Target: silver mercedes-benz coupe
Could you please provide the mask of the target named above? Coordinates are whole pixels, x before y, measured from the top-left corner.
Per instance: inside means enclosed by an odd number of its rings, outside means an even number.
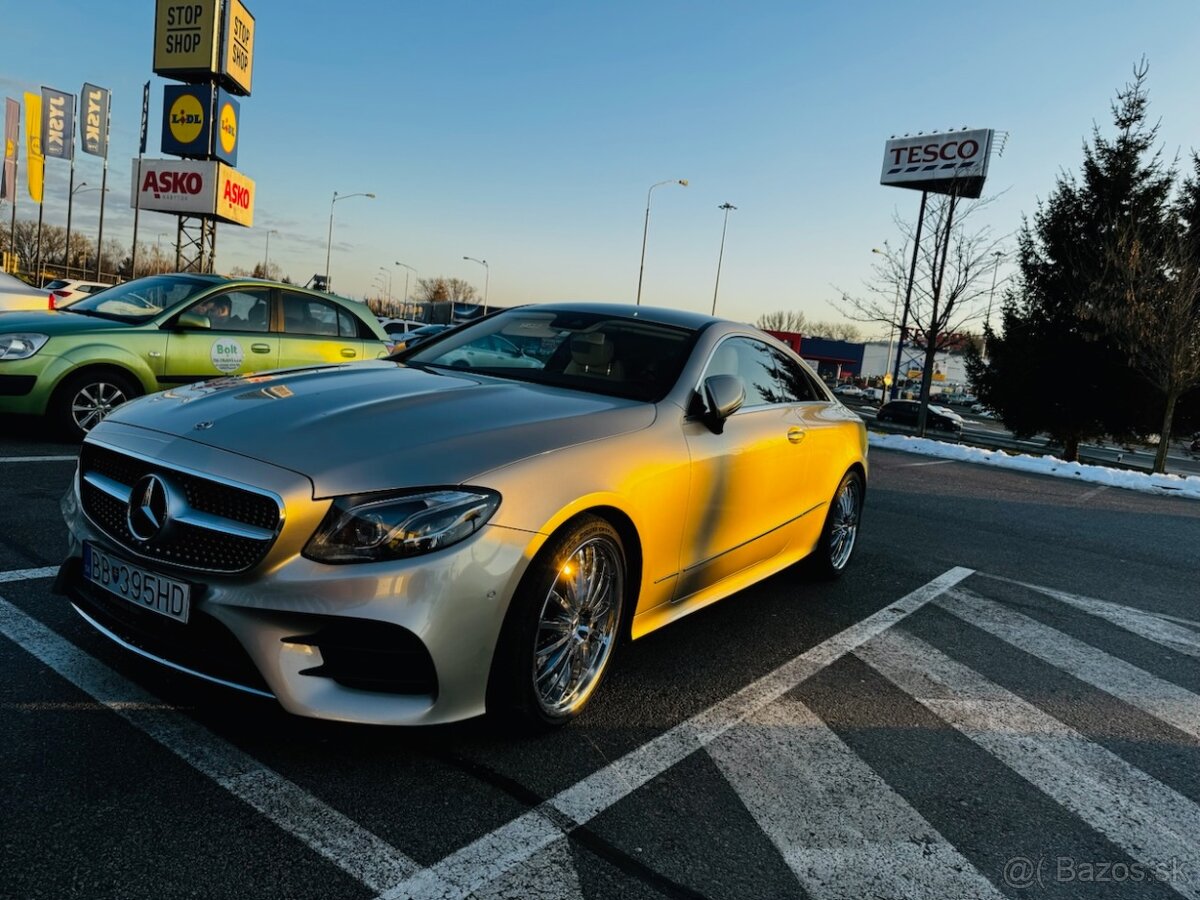
[[[787,347],[749,326],[691,313],[612,304],[564,304],[513,308],[447,332],[390,359],[227,377],[147,396],[118,408],[86,437],[73,486],[62,503],[72,537],[57,587],[91,626],[132,652],[220,684],[276,698],[291,713],[346,721],[397,724],[440,724],[489,712],[537,723],[563,724],[582,710],[605,676],[615,648],[801,561],[829,577],[843,572],[855,546],[868,473],[865,428]]]

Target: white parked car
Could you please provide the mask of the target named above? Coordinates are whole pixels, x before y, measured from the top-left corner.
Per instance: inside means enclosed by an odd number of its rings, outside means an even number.
[[[47,283],[43,289],[48,292],[48,308],[53,309],[65,307],[85,297],[111,286],[103,283],[75,280],[57,279]]]
[[[392,337],[403,335],[422,327],[427,323],[418,321],[392,317],[387,317],[379,316],[378,319],[385,332]]]

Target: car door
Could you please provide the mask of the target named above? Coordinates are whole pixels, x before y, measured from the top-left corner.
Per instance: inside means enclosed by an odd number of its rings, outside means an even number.
[[[776,364],[782,401],[790,406],[788,431],[803,450],[803,459],[796,471],[785,471],[784,476],[791,488],[780,500],[787,506],[789,544],[807,549],[815,543],[824,521],[825,510],[843,474],[845,414],[828,396],[816,379],[802,364],[778,348],[771,348]]]
[[[282,326],[280,356],[282,366],[296,366],[314,363],[341,363],[364,359],[364,346],[357,319],[334,303],[311,295],[289,291],[282,291]]]
[[[792,403],[785,402],[779,383],[778,364],[773,348],[756,338],[737,336],[724,339],[714,350],[702,377],[718,374],[736,375],[742,381],[746,394],[743,406],[725,421],[722,433],[716,434],[696,416],[685,419],[683,427],[690,457],[691,484],[681,550],[681,574],[674,598],[677,602],[723,579],[781,552],[789,541],[788,524],[800,504],[794,496],[803,482],[805,462],[803,430]]]
[[[201,305],[217,298],[229,301],[230,314],[226,320],[209,315],[210,329],[192,329],[179,326],[177,316],[169,324],[166,357],[159,380],[163,386],[193,382],[224,375],[247,374],[279,367],[280,337],[270,331],[272,289],[265,286],[238,288],[207,296],[183,312],[196,312]]]

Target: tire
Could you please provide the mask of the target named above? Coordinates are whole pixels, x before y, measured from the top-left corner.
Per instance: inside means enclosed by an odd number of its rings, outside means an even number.
[[[605,519],[587,514],[573,521],[551,539],[528,570],[511,604],[493,662],[487,704],[489,714],[507,724],[541,727],[564,725],[581,713],[607,672],[625,613],[627,563],[620,536]]]
[[[830,502],[826,518],[816,547],[810,557],[811,570],[819,578],[830,580],[840,577],[850,562],[856,543],[865,492],[865,482],[858,470],[850,470],[842,479]]]
[[[108,369],[93,369],[83,371],[68,377],[56,390],[51,400],[48,412],[56,430],[69,439],[80,440],[118,405],[141,395],[140,385],[130,376]]]

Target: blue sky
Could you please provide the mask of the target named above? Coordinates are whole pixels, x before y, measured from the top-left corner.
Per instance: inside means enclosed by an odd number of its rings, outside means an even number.
[[[258,183],[254,229],[220,226],[217,245],[218,270],[261,260],[269,228],[271,258],[300,282],[323,269],[331,193],[375,192],[378,199],[353,198],[337,203],[332,272],[339,291],[362,297],[382,266],[392,268],[394,294],[404,287],[403,261],[426,275],[460,276],[483,288],[483,270],[463,255],[490,261],[490,300],[500,304],[567,298],[629,300],[635,295],[647,188],[663,179],[688,178],[690,187],[663,186],[653,196],[642,302],[698,311],[711,307],[724,203],[732,202],[718,310],[747,322],[765,312],[795,308],[818,320],[840,318],[828,301],[870,276],[871,248],[895,237],[893,212],[915,216],[918,194],[877,184],[884,142],[890,135],[971,126],[1010,132],[1004,156],[992,162],[987,192],[1005,192],[986,214],[997,233],[1013,232],[1062,170],[1077,170],[1093,121],[1107,128],[1110,102],[1142,55],[1149,59],[1151,108],[1169,156],[1199,147],[1200,5],[1191,0],[1015,2],[921,6],[887,3],[500,3],[247,0],[257,20],[254,93],[242,106],[239,168]],[[73,92],[88,80],[115,92],[106,235],[130,241],[129,160],[135,155],[142,82],[152,79],[150,157],[157,156],[163,80],[151,75],[153,0],[44,1],[7,8],[0,43],[0,93],[10,96],[45,85]],[[66,163],[48,161],[46,221],[65,225]],[[94,233],[98,192],[77,194],[76,226]],[[174,233],[174,217],[144,212],[141,240]],[[99,185],[100,162],[80,155],[76,179]],[[35,208],[24,194],[17,213],[31,216]]]

